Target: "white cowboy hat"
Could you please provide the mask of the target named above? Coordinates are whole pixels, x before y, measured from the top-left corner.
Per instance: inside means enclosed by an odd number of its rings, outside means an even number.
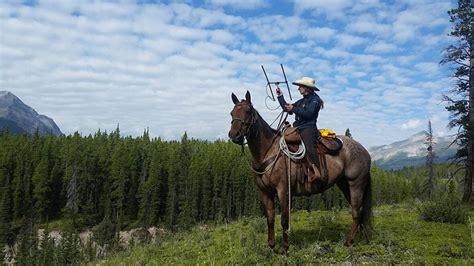
[[[291,83],[294,85],[301,86],[302,86],[318,91],[319,91],[315,84],[315,80],[311,78],[307,77],[303,77],[302,79],[297,80]]]

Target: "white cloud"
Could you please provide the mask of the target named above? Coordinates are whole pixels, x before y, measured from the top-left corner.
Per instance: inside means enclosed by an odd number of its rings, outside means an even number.
[[[306,75],[314,77],[321,89],[320,94],[327,106],[320,114],[319,124],[342,133],[349,127],[355,137],[366,146],[389,143],[411,135],[414,130],[425,127],[424,117],[432,117],[433,127],[440,131],[445,127],[449,115],[442,105],[432,103],[439,98],[441,89],[449,87],[450,81],[442,70],[436,70],[441,43],[446,43],[446,24],[439,20],[441,12],[434,9],[444,5],[427,3],[426,11],[417,4],[400,3],[393,4],[371,0],[366,2],[340,1],[298,1],[294,3],[295,15],[283,12],[266,1],[245,2],[250,6],[254,3],[255,10],[242,12],[236,1],[215,2],[199,7],[183,3],[161,4],[147,4],[95,2],[41,2],[35,6],[0,3],[0,90],[10,90],[38,111],[52,117],[66,134],[79,130],[85,134],[101,129],[112,130],[120,123],[122,133],[136,135],[142,134],[144,128],[149,127],[151,134],[169,139],[178,139],[186,130],[191,137],[210,139],[227,136],[232,105],[229,94],[234,91],[241,99],[247,90],[251,91],[254,105],[269,123],[275,118],[279,110],[271,111],[264,105],[278,106],[266,98],[264,77],[260,65],[265,66],[272,81],[282,79],[280,63],[284,64],[289,82]],[[405,36],[397,25],[416,28]],[[300,97],[294,86],[289,85],[295,100]],[[420,25],[414,14],[431,22]],[[414,121],[420,121],[419,128],[412,128]],[[265,4],[266,9],[258,10],[259,4]]]
[[[420,62],[416,64],[415,65],[415,69],[423,73],[430,74],[432,75],[437,73],[439,70],[439,64],[434,62]]]
[[[410,120],[402,124],[401,127],[403,129],[414,129],[418,128],[423,124],[421,120],[417,119],[412,119],[414,120]]]
[[[263,7],[267,5],[265,0],[206,0],[206,2],[216,6],[228,6],[241,9],[254,9]]]
[[[352,0],[295,0],[295,12],[300,13],[306,11],[311,11],[317,14],[322,14],[330,18],[342,18],[344,10],[352,5]]]
[[[387,24],[382,22],[375,17],[369,14],[365,14],[357,17],[350,23],[349,22],[346,29],[350,32],[359,33],[363,33],[381,36],[382,37],[386,37],[390,35],[391,30],[391,26]]]
[[[323,42],[321,43],[327,42],[335,37],[336,33],[337,33],[336,30],[326,27],[317,27],[315,28],[311,28],[306,30],[304,33],[302,37],[313,40],[316,42]]]
[[[267,16],[249,19],[248,23],[249,31],[253,33],[260,40],[264,42],[285,41],[297,36],[303,32],[298,31],[302,26],[303,22],[301,18],[293,16],[294,17],[284,17],[280,15],[274,16]]]
[[[365,49],[366,52],[373,53],[387,53],[395,51],[399,48],[393,44],[382,41],[378,41],[378,42],[372,44]]]
[[[338,45],[344,48],[350,48],[354,46],[360,45],[366,42],[367,40],[364,38],[353,35],[347,34],[338,34],[336,37]]]

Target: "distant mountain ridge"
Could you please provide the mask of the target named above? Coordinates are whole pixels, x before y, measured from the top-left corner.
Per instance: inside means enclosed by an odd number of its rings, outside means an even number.
[[[23,134],[32,135],[37,129],[41,135],[51,134],[56,135],[62,135],[61,131],[54,121],[54,120],[44,115],[39,114],[32,108],[24,103],[15,95],[8,91],[0,91],[0,131],[4,131],[8,130],[10,133],[18,135]]]
[[[369,148],[369,153],[371,154],[372,160],[379,167],[386,169],[398,169],[407,166],[418,166],[426,163],[427,147],[426,141],[428,134],[426,131],[421,131],[404,140],[395,142],[391,144],[373,147]],[[454,144],[452,146],[453,138],[449,137],[439,137],[433,136],[433,150],[436,157],[435,159],[435,163],[440,163],[448,161],[451,157],[455,155],[458,146]]]

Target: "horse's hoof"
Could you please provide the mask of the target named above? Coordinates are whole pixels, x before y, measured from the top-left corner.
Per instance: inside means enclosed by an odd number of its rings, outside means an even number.
[[[317,179],[315,183],[318,190],[324,190],[324,189],[327,185],[327,181],[325,180],[323,180],[319,179],[318,181]]]
[[[273,242],[268,242],[268,246],[272,249],[274,249],[275,245],[275,243]]]
[[[354,241],[349,239],[345,241],[344,246],[349,247],[353,245]]]

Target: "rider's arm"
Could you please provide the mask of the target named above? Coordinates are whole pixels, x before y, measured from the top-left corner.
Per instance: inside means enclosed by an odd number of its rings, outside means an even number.
[[[280,105],[284,111],[289,113],[290,115],[293,114],[293,111],[289,111],[287,107],[288,105],[288,104],[285,100],[283,96],[283,95],[279,96],[278,95],[278,100],[280,104]]]
[[[278,101],[280,105],[284,111],[287,111],[286,108],[287,103],[283,96],[284,95],[281,95],[277,97],[278,99]]]
[[[311,119],[314,115],[319,109],[320,108],[320,104],[318,100],[316,99],[314,99],[309,103],[303,108],[302,109],[301,105],[294,105],[293,112],[297,115],[303,118],[307,119]]]

